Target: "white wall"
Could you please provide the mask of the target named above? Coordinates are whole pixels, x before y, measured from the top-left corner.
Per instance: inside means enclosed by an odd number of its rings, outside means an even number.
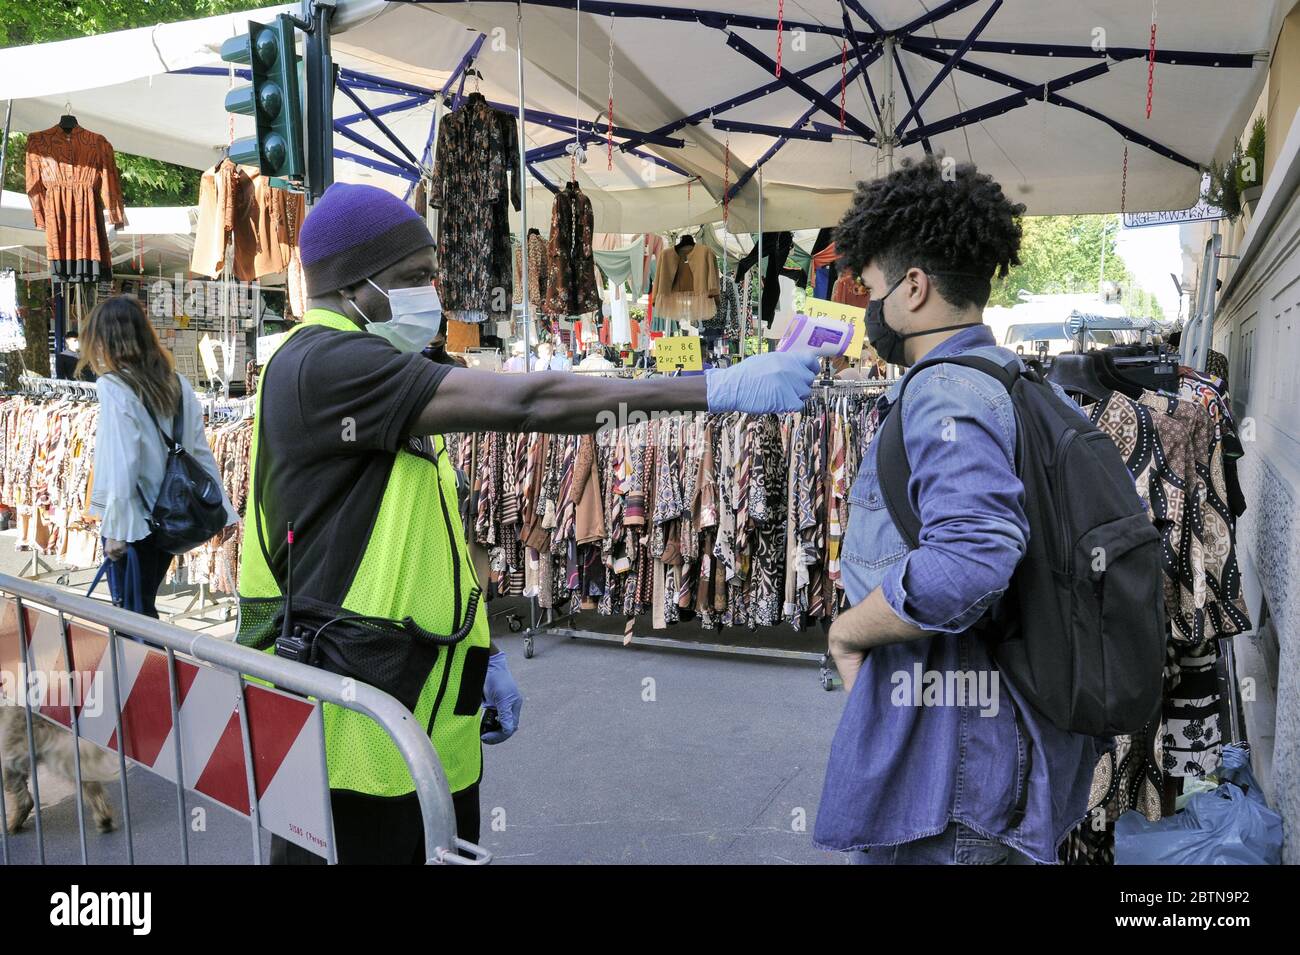
[[[1267,602],[1280,645],[1274,716],[1270,693],[1257,694],[1257,701],[1244,703],[1248,725],[1263,743],[1272,729],[1271,766],[1260,767],[1272,778],[1263,781],[1286,823],[1285,862],[1300,863],[1300,593],[1295,584],[1300,575],[1300,135],[1292,135],[1280,154],[1262,200],[1238,248],[1239,260],[1225,260],[1225,281],[1214,331],[1214,347],[1230,357],[1231,393],[1247,451],[1238,468],[1249,509],[1238,525],[1238,548],[1246,590],[1257,625],[1260,602]],[[1238,638],[1239,653],[1247,662],[1252,658],[1250,637]],[[1247,668],[1243,675],[1264,679],[1263,670]]]

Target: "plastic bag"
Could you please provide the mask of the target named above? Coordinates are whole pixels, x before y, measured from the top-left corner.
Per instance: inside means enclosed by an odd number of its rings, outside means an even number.
[[[1176,811],[1184,810],[1188,802],[1197,794],[1212,792],[1221,784],[1213,776],[1205,777],[1188,777],[1183,780],[1183,792],[1176,797],[1175,803]]]
[[[1153,823],[1131,809],[1119,817],[1115,830],[1115,865],[1281,865],[1282,821],[1280,816],[1264,804],[1262,794],[1249,796],[1237,785],[1227,781],[1213,791],[1194,794],[1183,811]]]
[[[1263,791],[1253,774],[1249,760],[1249,751],[1236,744],[1230,744],[1223,748],[1220,767],[1217,774],[1222,781],[1232,783],[1240,787],[1249,798],[1263,805],[1267,804]]]

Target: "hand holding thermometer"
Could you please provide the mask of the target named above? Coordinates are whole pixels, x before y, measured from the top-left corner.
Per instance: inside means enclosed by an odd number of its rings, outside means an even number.
[[[828,317],[814,317],[798,314],[791,321],[776,348],[778,352],[810,353],[819,357],[832,358],[845,355],[853,338],[854,329],[851,323]]]

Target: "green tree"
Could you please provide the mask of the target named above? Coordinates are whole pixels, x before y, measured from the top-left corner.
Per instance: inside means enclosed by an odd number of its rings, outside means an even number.
[[[36,3],[26,0],[0,0],[0,48],[40,43],[258,8],[265,5],[259,0],[46,0]],[[149,158],[118,152],[116,156],[126,204],[135,206],[196,204],[201,171]],[[24,192],[25,135],[11,132],[3,175],[3,188]],[[58,118],[51,117],[51,126]]]
[[[1097,293],[1102,277],[1102,248],[1105,243],[1104,281],[1116,283],[1123,291],[1123,301],[1134,317],[1162,317],[1162,310],[1153,296],[1141,289],[1116,250],[1121,218],[1117,215],[1076,215],[1070,216],[1028,217],[1023,220],[1023,239],[1020,251],[1021,264],[1013,268],[1005,279],[994,283],[990,305],[1012,306],[1018,303],[1021,289],[1036,294]]]

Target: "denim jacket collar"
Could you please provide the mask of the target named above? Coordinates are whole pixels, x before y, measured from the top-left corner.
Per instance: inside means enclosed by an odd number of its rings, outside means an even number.
[[[917,362],[935,358],[959,355],[976,348],[996,345],[996,339],[991,329],[983,323],[960,330],[934,347]],[[896,401],[902,386],[902,380],[892,385],[888,392],[888,400],[891,405]]]

